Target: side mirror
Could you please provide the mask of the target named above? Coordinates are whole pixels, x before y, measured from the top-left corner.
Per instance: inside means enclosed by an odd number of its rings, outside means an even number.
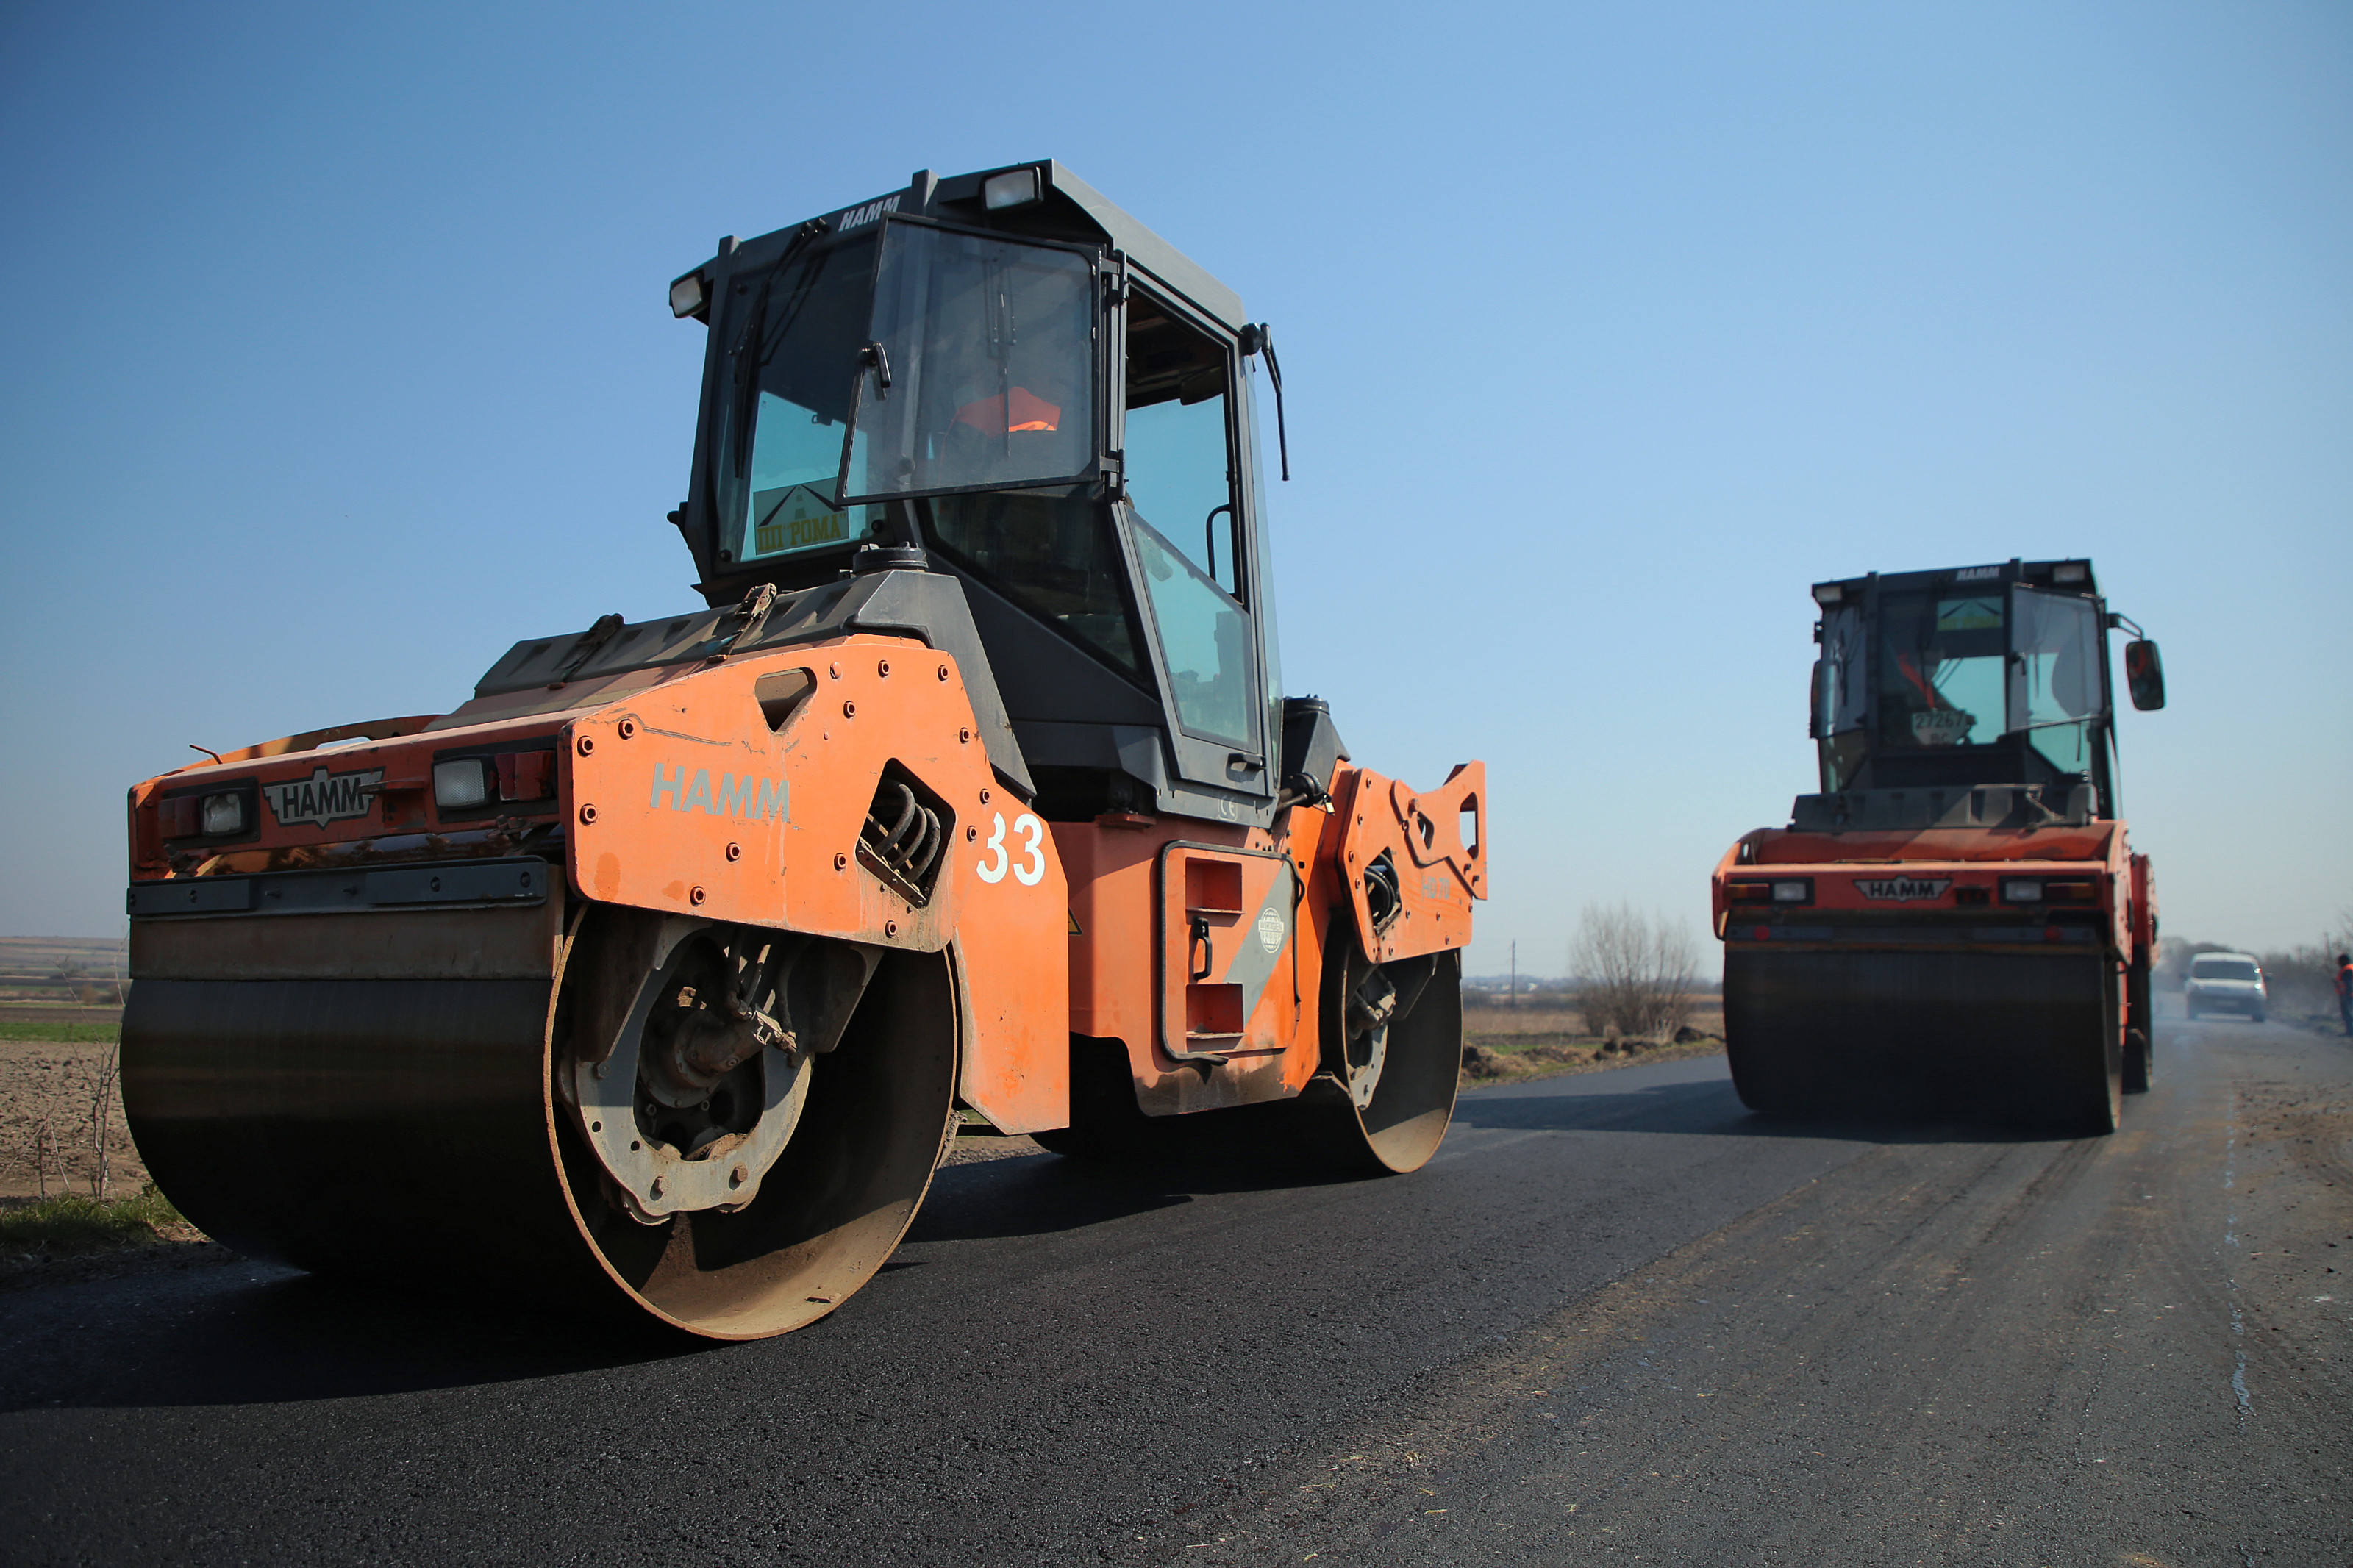
[[[1820,740],[1823,737],[1822,705],[1823,661],[1818,659],[1813,665],[1810,676],[1809,697],[1809,739]]]
[[[2131,701],[2137,710],[2152,710],[2162,709],[2166,700],[2162,666],[2158,645],[2152,640],[2138,638],[2126,643],[2124,651],[2124,666]]]

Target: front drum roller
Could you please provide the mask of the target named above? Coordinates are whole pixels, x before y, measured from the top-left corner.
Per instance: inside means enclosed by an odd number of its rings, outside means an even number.
[[[872,1278],[911,1223],[942,1151],[955,1089],[958,1038],[952,953],[913,954],[590,904],[565,945],[555,979],[141,980],[132,989],[122,1028],[125,1111],[151,1173],[193,1223],[239,1252],[314,1271],[470,1299],[533,1298],[576,1313],[660,1321],[714,1339],[779,1334],[824,1316]]]
[[[1742,1100],[1757,1112],[1797,1116],[1972,1114],[2099,1134],[2115,1130],[2124,1086],[2117,972],[2099,954],[1809,950],[1772,952],[1737,947],[1726,952],[1724,987],[1728,1061]]]

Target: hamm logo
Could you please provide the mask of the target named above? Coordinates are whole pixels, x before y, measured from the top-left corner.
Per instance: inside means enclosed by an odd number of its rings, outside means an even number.
[[[696,769],[690,777],[683,764],[669,768],[658,763],[653,766],[653,782],[649,807],[659,807],[666,802],[672,810],[752,818],[788,820],[788,781],[722,773],[715,793],[709,770]]]
[[[902,193],[870,202],[845,211],[836,216],[832,226],[838,234],[875,222],[884,215],[897,212]]]
[[[1935,879],[1890,878],[1886,879],[1858,879],[1855,885],[1865,898],[1879,900],[1908,901],[1929,900],[1940,899],[1952,883],[1949,878]]]
[[[336,821],[366,816],[385,773],[382,768],[333,774],[322,764],[307,779],[261,784],[260,791],[281,826],[306,825],[323,827]]]

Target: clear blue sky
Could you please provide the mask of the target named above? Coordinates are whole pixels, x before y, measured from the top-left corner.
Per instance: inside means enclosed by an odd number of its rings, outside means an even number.
[[[663,289],[726,233],[750,236],[902,184],[909,174],[1057,156],[1208,266],[1279,329],[1296,479],[1273,496],[1283,654],[1291,689],[1325,694],[1359,760],[1426,786],[1472,755],[1491,766],[1495,865],[1472,968],[1557,973],[1580,905],[1625,898],[1704,928],[1706,872],[1725,846],[1811,785],[1803,700],[1814,578],[2076,552],[2166,647],[2172,707],[2122,719],[2126,814],[2158,866],[2169,932],[2255,946],[2317,939],[2353,894],[2353,6],[2239,1],[2211,5],[449,6],[12,5],[0,12],[0,932],[100,934],[121,929],[123,788],[192,754],[332,722],[448,708],[512,640],[693,605],[688,557],[662,517],[683,491],[703,330],[670,320]]]

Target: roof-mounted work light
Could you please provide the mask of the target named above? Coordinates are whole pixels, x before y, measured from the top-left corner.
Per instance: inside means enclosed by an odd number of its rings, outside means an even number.
[[[707,299],[703,278],[700,270],[677,279],[670,287],[670,302],[675,318],[683,319],[696,315],[705,309]]]
[[[1812,587],[1812,595],[1819,605],[1829,605],[1840,603],[1843,597],[1843,587],[1838,584],[1820,584]]]
[[[1024,205],[1040,198],[1039,170],[1032,167],[1010,171],[992,176],[984,183],[982,195],[986,210],[996,211]]]
[[[2062,584],[2081,584],[2088,579],[2088,563],[2082,562],[2063,562],[2053,566],[2052,574],[2052,583]]]

